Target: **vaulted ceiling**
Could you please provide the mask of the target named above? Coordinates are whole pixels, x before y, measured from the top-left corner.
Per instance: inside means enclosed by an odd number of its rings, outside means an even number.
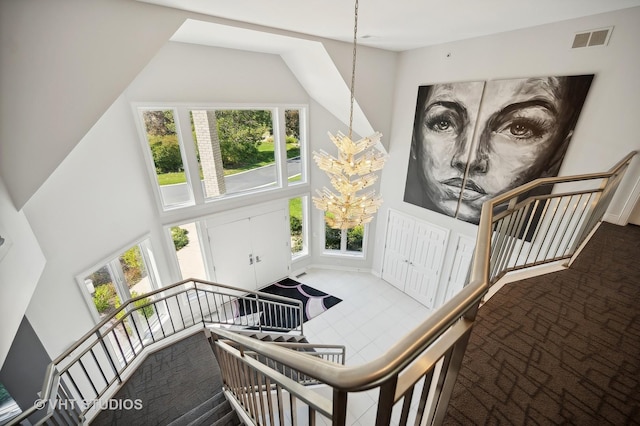
[[[632,7],[640,5],[640,0],[446,0],[359,0],[358,32],[361,44],[379,48],[398,51],[519,29]],[[245,0],[223,1],[199,0],[138,0],[150,3],[270,27],[344,41],[351,41],[353,37],[354,0]]]

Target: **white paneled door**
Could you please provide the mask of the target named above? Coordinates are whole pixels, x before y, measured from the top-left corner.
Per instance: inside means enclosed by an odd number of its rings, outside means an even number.
[[[444,260],[449,231],[439,227],[390,210],[388,222],[383,263],[382,278],[430,308],[434,306],[435,299],[440,281],[442,265]]]
[[[413,234],[414,220],[405,216],[390,212],[388,220],[382,275],[383,279],[403,291],[405,286],[409,264],[409,259]]]
[[[288,275],[290,251],[288,244],[287,217],[284,210],[276,211],[214,226],[208,228],[209,241],[215,273],[215,282],[249,290],[254,290],[276,281]]]
[[[449,300],[463,288],[466,283],[472,259],[475,246],[475,239],[459,235],[455,253],[450,273],[446,292],[443,303]]]
[[[291,255],[289,244],[288,217],[283,210],[279,210],[250,218],[252,250],[254,257],[255,272],[257,289],[288,276],[289,272],[289,262]]]
[[[253,264],[251,243],[249,229],[250,220],[247,218],[240,220],[210,228],[208,230],[209,242],[211,249],[215,274],[215,279],[217,283],[238,287],[248,290],[256,290],[256,282]]]
[[[442,266],[446,249],[448,234],[447,230],[422,222],[416,222],[414,228],[414,236],[412,245],[411,256],[409,260],[409,271],[405,287],[405,292],[428,307],[433,307],[440,279]]]

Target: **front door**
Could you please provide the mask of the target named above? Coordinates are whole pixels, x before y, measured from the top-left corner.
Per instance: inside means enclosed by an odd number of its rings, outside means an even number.
[[[286,220],[287,216],[283,209],[207,228],[215,274],[215,282],[253,291],[287,276],[288,272],[290,255],[288,225]]]
[[[279,210],[250,218],[252,237],[252,244],[255,266],[256,284],[258,288],[271,284],[289,275],[288,267],[290,256],[290,242],[288,230],[287,216],[284,210]]]
[[[211,248],[216,283],[242,288],[248,290],[256,290],[256,281],[254,269],[254,260],[252,255],[250,222],[248,218],[208,228],[209,243]]]

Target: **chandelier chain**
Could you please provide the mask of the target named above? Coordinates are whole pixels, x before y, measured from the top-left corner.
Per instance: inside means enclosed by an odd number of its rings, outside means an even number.
[[[381,170],[387,157],[375,147],[380,143],[381,134],[377,132],[370,136],[353,142],[353,121],[355,101],[355,83],[357,50],[358,0],[354,0],[355,6],[353,36],[353,49],[350,97],[349,135],[346,136],[340,132],[335,136],[329,133],[330,139],[338,149],[338,154],[337,158],[322,150],[313,152],[313,157],[319,168],[327,174],[332,186],[337,193],[324,187],[320,190],[316,190],[317,196],[313,197],[314,205],[324,212],[324,218],[327,226],[334,229],[351,229],[371,222],[383,201],[380,195],[376,194],[374,190],[363,191],[375,184],[377,180],[376,171]]]
[[[352,70],[350,92],[350,107],[349,128],[348,135],[351,140],[352,138],[353,118],[355,95],[355,80],[356,68],[357,46],[357,38],[358,16],[358,0],[355,0],[354,21],[353,44]]]

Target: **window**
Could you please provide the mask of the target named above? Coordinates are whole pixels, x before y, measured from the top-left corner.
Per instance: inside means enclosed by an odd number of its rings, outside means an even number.
[[[22,411],[11,395],[9,393],[0,381],[0,425],[3,425],[13,418],[19,415]]]
[[[353,228],[346,230],[334,229],[329,227],[325,221],[324,225],[325,229],[325,253],[336,254],[345,254],[359,256],[364,256],[364,242],[366,230],[365,225],[359,225]]]
[[[227,197],[278,189],[306,182],[305,157],[306,147],[305,108],[268,107],[263,108],[194,107],[177,105],[170,107],[159,107],[147,106],[138,108],[139,123],[148,161],[163,210],[168,210],[202,204]]]
[[[289,216],[290,222],[291,244],[290,243],[292,259],[295,259],[308,254],[308,247],[306,235],[309,233],[307,232],[308,226],[307,222],[308,212],[308,196],[304,196],[289,199]]]
[[[121,302],[147,293],[157,288],[155,274],[150,273],[153,264],[148,239],[124,251],[118,256],[95,268],[90,272],[79,277],[79,281],[88,294],[97,313],[98,319],[102,319],[113,312],[121,306]]]
[[[143,122],[146,141],[152,159],[155,176],[162,204],[164,208],[193,204],[193,194],[187,182],[187,176],[185,169],[184,152],[175,120],[175,110],[169,109],[153,109],[141,111],[141,117]]]
[[[285,112],[285,134],[287,166],[287,173],[289,185],[293,185],[306,182],[303,176],[304,169],[302,159],[304,158],[303,153],[306,145],[302,143],[304,132],[301,126],[301,116],[303,111],[299,109],[287,109]]]
[[[145,239],[123,251],[118,255],[93,268],[88,272],[77,277],[77,278],[97,323],[114,314],[128,300],[143,296],[137,301],[127,305],[104,324],[101,330],[108,337],[106,350],[110,352],[112,357],[122,366],[125,359],[131,360],[140,348],[154,339],[153,333],[168,320],[166,304],[158,303],[162,298],[162,293],[145,296],[148,293],[159,288],[154,260],[149,240]]]
[[[171,227],[169,229],[176,255],[181,275],[183,279],[193,278],[197,279],[208,280],[205,264],[203,257],[199,239],[198,224],[194,222]]]

